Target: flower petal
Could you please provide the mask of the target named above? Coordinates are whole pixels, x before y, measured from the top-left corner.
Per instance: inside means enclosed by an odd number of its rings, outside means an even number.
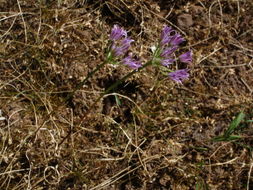
[[[172,63],[176,60],[175,59],[169,58],[165,59],[164,58],[161,62],[161,63],[163,66],[167,66],[171,64],[174,64]]]
[[[141,62],[136,60],[131,57],[131,55],[130,55],[126,57],[122,60],[123,65],[124,64],[127,65],[132,68],[135,69],[137,69],[142,66]]]
[[[192,61],[192,52],[190,51],[187,52],[179,56],[180,61],[186,63],[191,63]]]
[[[189,76],[188,69],[180,69],[182,70],[179,70],[169,73],[170,80],[171,79],[179,83],[182,83],[182,81],[188,78],[189,78]]]
[[[114,41],[118,40],[123,37],[127,37],[127,31],[117,25],[114,25],[111,32],[110,37],[111,40]]]
[[[175,46],[177,46],[184,41],[185,41],[183,37],[181,35],[177,33],[177,34],[174,35],[171,39],[170,43]]]
[[[164,27],[161,34],[161,43],[160,41],[161,45],[162,46],[163,46],[167,44],[171,39],[171,38],[170,34],[175,31],[171,29],[173,28],[166,26],[164,26]]]
[[[165,48],[161,54],[161,55],[159,56],[164,57],[166,58],[171,57],[171,55],[179,48],[176,46],[173,47]]]

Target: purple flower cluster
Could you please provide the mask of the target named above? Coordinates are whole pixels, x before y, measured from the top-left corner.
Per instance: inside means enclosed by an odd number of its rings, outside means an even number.
[[[174,63],[177,59],[176,59],[174,54],[177,49],[178,49],[180,44],[184,41],[185,41],[183,37],[178,33],[170,27],[166,26],[165,26],[162,31],[158,48],[158,55],[156,55],[162,65],[166,67]],[[169,77],[173,80],[177,82],[182,83],[182,80],[186,79],[189,77],[188,70],[186,69],[181,69],[183,70],[179,70],[169,73]],[[177,57],[179,60],[184,63],[191,63],[192,61],[192,55],[191,51],[189,51]]]
[[[113,59],[121,58],[121,63],[122,63],[134,69],[137,69],[143,65],[138,61],[133,58],[131,54],[126,56],[127,53],[131,45],[131,43],[135,40],[130,39],[127,35],[127,31],[123,29],[117,25],[114,25],[111,32],[110,37],[111,42],[112,40],[112,44],[110,50],[110,54]]]
[[[179,33],[171,28],[172,27],[165,26],[161,33],[159,44],[154,52],[154,56],[152,60],[151,64],[156,64],[161,65],[171,72],[168,74],[169,78],[177,82],[182,83],[183,80],[189,78],[188,69],[182,69],[173,71],[167,68],[172,64],[178,60],[184,63],[192,63],[192,52],[190,51],[182,54],[177,57],[175,56],[175,52],[179,49],[179,45],[186,40],[179,34]],[[128,37],[127,31],[117,25],[114,25],[111,32],[110,37],[111,44],[107,58],[109,62],[114,63],[118,62],[128,66],[133,69],[137,69],[143,66],[139,60],[134,58],[131,53],[128,53],[131,46],[131,42],[135,41]]]

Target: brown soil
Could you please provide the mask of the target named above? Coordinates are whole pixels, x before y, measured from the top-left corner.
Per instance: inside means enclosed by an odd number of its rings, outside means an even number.
[[[145,0],[107,0],[103,1],[81,0],[43,0],[39,1],[25,0],[0,0],[0,152],[0,189],[21,190],[25,189],[48,190],[83,189],[96,190],[101,189],[140,190],[144,189],[151,190],[222,190],[253,189],[253,135],[252,122],[245,122],[253,118],[253,2],[249,0],[219,0],[215,1],[203,0]],[[105,95],[96,105],[95,101],[105,89],[131,71],[128,67],[107,65],[98,72],[69,99],[67,98],[80,82],[99,64],[105,59],[104,55],[108,42],[108,35],[114,23],[124,27],[135,41],[132,50],[138,54],[144,62],[150,58],[151,52],[150,48],[158,39],[163,26],[166,24],[176,29],[188,40],[182,47],[183,50],[192,49],[194,57],[193,63],[187,66],[190,70],[190,78],[181,85],[175,83],[151,67],[137,73],[122,84],[110,94]],[[232,133],[241,137],[234,140],[214,141],[215,137],[224,135],[232,121],[241,111],[245,114],[245,118]]]

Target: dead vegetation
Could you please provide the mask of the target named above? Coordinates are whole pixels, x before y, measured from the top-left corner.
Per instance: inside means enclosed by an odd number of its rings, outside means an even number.
[[[72,189],[87,189],[91,190],[106,189],[158,189],[189,190],[193,189],[204,190],[253,189],[252,166],[252,156],[253,137],[252,122],[245,122],[253,117],[252,95],[253,91],[253,3],[249,0],[217,0],[213,1],[203,0],[158,1],[150,0],[145,1],[115,0],[98,1],[86,0],[60,0],[56,1],[48,0],[35,1],[27,0],[0,0],[0,152],[0,189]],[[134,76],[91,108],[94,102],[104,89],[131,70],[125,67],[107,65],[92,77],[81,89],[77,91],[70,101],[65,99],[87,75],[93,69],[104,60],[104,54],[110,29],[116,23],[126,28],[135,40],[135,50],[141,56],[143,61],[148,60],[151,53],[149,47],[155,43],[164,24],[170,25],[180,31],[188,41],[185,45],[185,49],[192,49],[194,53],[194,63],[188,66],[191,70],[191,78],[182,85],[175,84],[153,69],[148,68]],[[240,122],[233,134],[240,137],[234,140],[216,141],[212,139],[224,134],[232,121],[241,112],[245,113],[245,119]],[[88,109],[90,114],[83,117]]]

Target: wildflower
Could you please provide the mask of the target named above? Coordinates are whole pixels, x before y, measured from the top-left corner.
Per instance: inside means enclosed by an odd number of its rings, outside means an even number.
[[[153,60],[155,60],[157,64],[158,63],[166,67],[167,67],[172,64],[177,60],[179,59],[181,62],[188,63],[192,62],[192,55],[191,51],[187,52],[183,54],[178,57],[176,57],[175,53],[179,47],[179,46],[185,39],[178,33],[170,27],[166,26],[165,25],[161,33],[160,40],[159,44],[154,52],[154,56]],[[188,69],[183,69],[175,71],[169,73],[169,77],[173,80],[180,83],[189,77]]]
[[[167,67],[169,65],[174,63],[175,59],[171,58],[165,58],[167,59],[162,59],[161,62],[162,65]]]
[[[166,58],[171,57],[174,52],[179,48],[177,47],[171,47],[164,49],[160,55],[161,57],[165,57]]]
[[[167,66],[171,64],[174,64],[172,63],[176,60],[174,59],[173,58],[173,53],[179,48],[175,46],[173,47],[171,47],[163,48],[163,50],[160,55],[160,62],[163,66]]]
[[[111,48],[112,52],[114,55],[119,57],[120,56],[126,54],[126,53],[130,47],[132,42],[135,41],[129,38],[123,38],[125,39],[120,40],[122,41],[116,42],[113,43]]]
[[[165,36],[170,35],[170,33],[174,31],[174,30],[171,29],[173,28],[166,26],[168,25],[164,26],[163,30],[161,34],[161,36],[162,40]]]
[[[158,54],[155,55],[155,56],[160,62],[163,66],[167,66],[171,64],[175,61],[174,56],[175,58],[174,53],[178,48],[179,44],[183,42],[184,40],[184,38],[170,27],[166,26],[164,26],[163,30],[162,30],[160,42],[158,46]]]
[[[190,51],[187,52],[179,56],[180,61],[185,63],[189,63],[192,62],[192,52]]]
[[[171,79],[177,82],[182,83],[182,80],[184,80],[188,78],[189,76],[188,69],[180,69],[182,70],[179,70],[169,73],[170,80]]]
[[[123,29],[118,26],[119,25],[114,25],[110,35],[111,43],[112,43],[108,54],[108,58],[107,59],[111,61],[111,60],[115,61],[115,59],[121,59],[120,63],[127,65],[132,68],[135,69],[137,69],[142,66],[141,62],[137,60],[134,59],[131,54],[125,57],[125,56],[131,45],[131,43],[135,40],[133,40],[128,37],[127,36],[127,32]]]
[[[123,59],[122,62],[123,64],[127,65],[132,68],[135,69],[137,69],[142,66],[141,62],[134,59],[133,58],[131,55],[129,55]]]
[[[123,37],[126,37],[127,35],[127,31],[122,28],[121,29],[118,25],[114,25],[111,32],[110,37],[111,40],[114,41],[118,40]]]
[[[127,31],[117,25],[114,25],[111,32],[110,37],[112,44],[110,49],[109,54],[111,57],[112,58],[123,56],[126,54],[131,45],[131,44],[134,40],[131,39],[127,37]]]
[[[184,41],[185,41],[184,38],[179,34],[177,33],[173,36],[172,37],[170,41],[170,44],[174,46],[177,46]]]
[[[161,35],[161,39],[160,44],[162,46],[166,45],[168,42],[169,44],[169,42],[171,38],[170,34],[175,31],[170,27],[166,26],[165,26],[162,31]]]
[[[165,26],[163,29],[162,34],[161,32],[160,46],[162,47],[167,45],[176,46],[177,46],[184,41],[184,38],[179,34],[173,30],[172,29],[171,27]]]

